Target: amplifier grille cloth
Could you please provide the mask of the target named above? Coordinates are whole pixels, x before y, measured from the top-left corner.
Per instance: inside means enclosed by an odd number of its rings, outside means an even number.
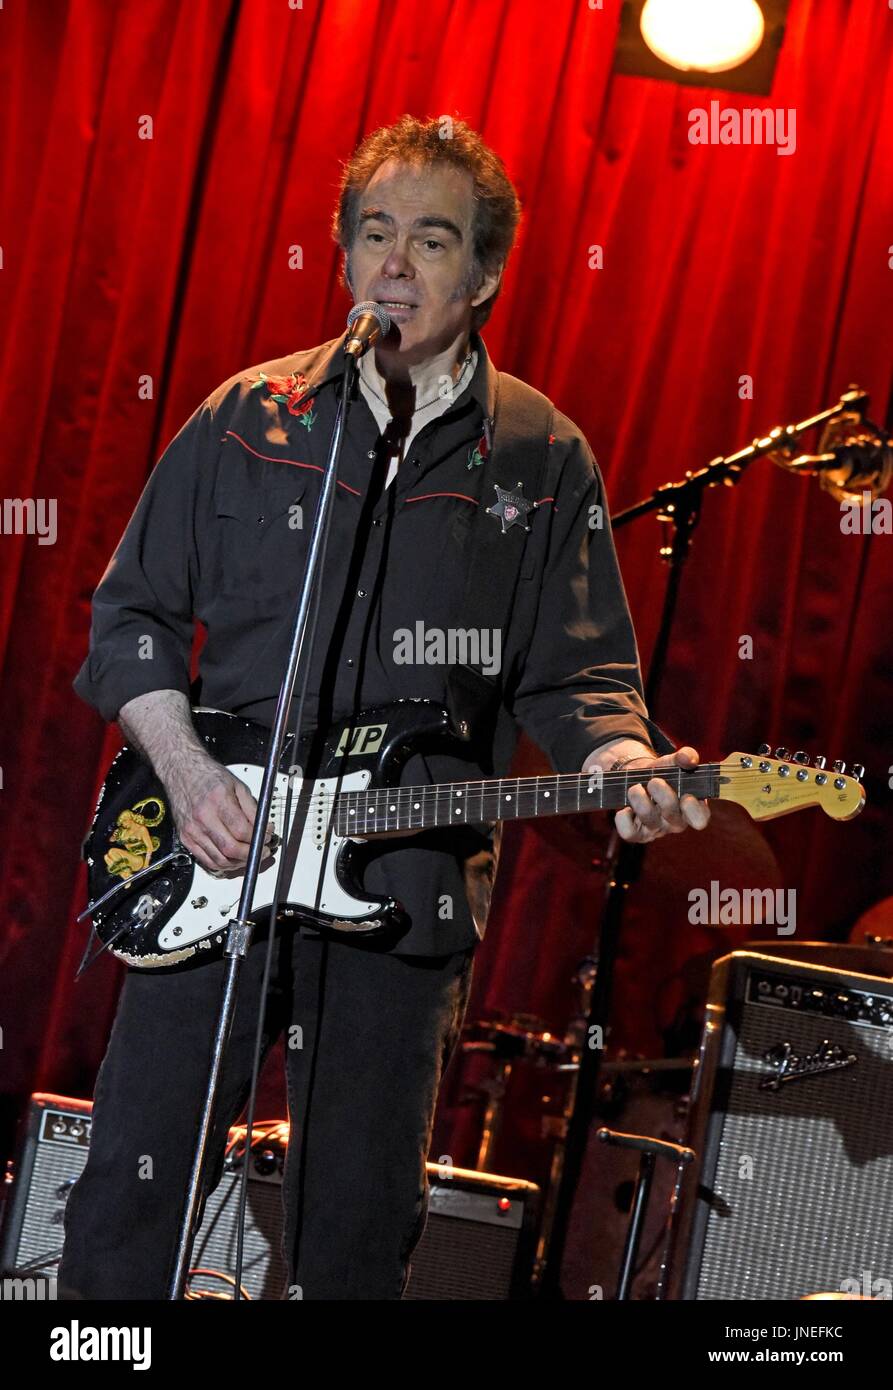
[[[517,1231],[471,1220],[456,1220],[429,1212],[424,1238],[411,1257],[410,1278],[404,1296],[404,1300],[508,1300],[510,1292],[513,1266],[517,1247]]]
[[[15,1263],[19,1267],[44,1259],[54,1262],[61,1253],[64,1237],[63,1216],[67,1192],[86,1164],[87,1152],[85,1148],[41,1141],[36,1147],[29,1198],[22,1223]],[[45,1273],[55,1274],[55,1263],[51,1263]]]
[[[861,1286],[864,1270],[873,1278],[893,1279],[893,1030],[747,1003],[743,1007],[727,1116],[723,1124],[696,1294],[699,1299],[795,1299],[812,1292],[839,1290],[843,1279],[856,1278]],[[760,1090],[757,1082],[773,1074],[762,1055],[780,1041],[789,1041],[798,1054],[814,1052],[825,1038],[858,1054],[858,1064],[838,1071],[783,1083],[779,1091]],[[753,1177],[738,1176],[743,1158],[753,1158]]]

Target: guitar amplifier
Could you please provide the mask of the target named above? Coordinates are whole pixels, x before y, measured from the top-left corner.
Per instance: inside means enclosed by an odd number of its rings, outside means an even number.
[[[893,981],[800,959],[790,960],[754,951],[738,951],[720,959],[714,967],[692,1102],[689,1144],[698,1157],[688,1169],[681,1169],[675,1192],[669,1251],[662,1282],[662,1296],[695,1300],[795,1300],[814,1293],[845,1292],[890,1298],[893,1287]]]
[[[429,1164],[430,1199],[427,1227],[412,1257],[411,1275],[404,1298],[419,1300],[505,1300],[530,1294],[539,1188],[522,1180]],[[47,1094],[33,1094],[16,1157],[6,1180],[8,1191],[0,1240],[0,1267],[7,1273],[24,1273],[53,1280],[62,1249],[64,1208],[68,1193],[87,1162],[92,1107],[89,1102]],[[281,1190],[288,1124],[258,1122],[253,1133],[242,1274],[243,1288],[252,1299],[275,1300],[286,1294],[287,1272],[281,1249],[283,1218]],[[188,1289],[195,1297],[231,1296],[245,1127],[237,1126],[230,1130],[228,1156],[220,1183],[207,1199],[193,1253]]]

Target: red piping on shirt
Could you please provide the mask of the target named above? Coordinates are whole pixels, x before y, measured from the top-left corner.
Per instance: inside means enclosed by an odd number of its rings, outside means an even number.
[[[236,433],[226,429],[225,434],[234,438],[247,450],[259,458],[271,461],[284,463],[292,466],[324,472],[323,466],[301,462],[279,456],[268,456],[257,451]],[[360,497],[364,494],[338,479],[338,486],[343,488],[355,496]]]
[[[439,497],[453,497],[470,502],[477,506],[477,500],[469,496],[455,492],[433,492],[433,493],[417,495],[405,499],[406,502],[411,502]],[[538,506],[546,502],[554,502],[555,498],[550,496],[538,500],[534,505]]]
[[[405,498],[406,503],[421,500],[426,500],[437,497],[452,497],[472,503],[473,505],[477,505],[477,500],[467,495],[454,492],[435,492],[427,494],[422,494]]]

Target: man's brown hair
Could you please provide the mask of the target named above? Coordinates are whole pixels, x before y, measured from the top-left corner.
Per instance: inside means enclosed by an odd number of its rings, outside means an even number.
[[[362,195],[377,168],[388,159],[424,166],[444,162],[470,173],[473,183],[472,261],[468,291],[473,293],[485,275],[507,261],[516,237],[522,209],[514,187],[499,156],[485,144],[480,135],[462,120],[446,117],[424,121],[407,114],[392,125],[380,128],[365,137],[344,166],[331,230],[335,240],[345,253],[348,280],[350,253],[359,228]],[[477,330],[486,322],[501,288],[501,281],[492,295],[472,310],[472,327]]]

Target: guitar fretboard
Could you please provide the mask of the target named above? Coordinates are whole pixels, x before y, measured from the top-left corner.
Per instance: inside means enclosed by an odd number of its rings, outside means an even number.
[[[335,801],[334,830],[338,836],[363,835],[406,829],[421,829],[522,818],[532,818],[618,808],[627,804],[630,787],[642,783],[648,771],[604,773],[600,780],[595,774],[569,774],[445,783],[413,787],[382,788],[340,793]],[[704,764],[688,772],[679,768],[660,771],[658,775],[672,786],[678,795],[690,794],[700,799],[718,796],[720,764]]]

